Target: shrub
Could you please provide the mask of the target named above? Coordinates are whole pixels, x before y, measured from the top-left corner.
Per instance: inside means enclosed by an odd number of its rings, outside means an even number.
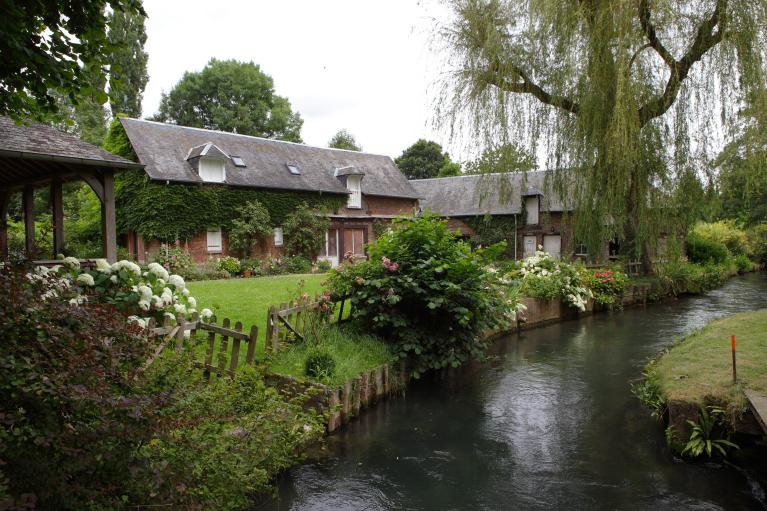
[[[126,478],[137,466],[133,452],[151,437],[162,400],[149,394],[135,378],[156,346],[139,327],[126,325],[125,317],[111,306],[93,303],[72,304],[67,300],[76,296],[77,290],[60,288],[61,277],[55,275],[27,274],[28,268],[7,265],[0,270],[0,358],[0,454],[2,461],[0,479],[7,478],[9,496],[13,498],[25,493],[35,494],[40,509],[88,509],[96,503],[108,509],[120,508]],[[51,289],[60,289],[56,296],[49,295]]]
[[[313,261],[320,253],[324,246],[326,233],[330,225],[330,220],[323,216],[318,215],[307,203],[301,203],[294,212],[287,216],[283,225],[285,240],[285,249],[287,254],[291,256],[300,256]]]
[[[628,282],[628,276],[623,272],[616,270],[597,269],[593,272],[589,271],[586,278],[586,284],[592,292],[595,302],[606,305],[614,305],[617,298],[621,296]]]
[[[693,231],[686,237],[687,255],[689,260],[694,263],[704,264],[711,262],[716,264],[720,264],[726,261],[729,256],[729,252],[727,248],[723,243],[713,240],[704,238],[699,234]]]
[[[734,255],[738,255],[742,254],[747,256],[751,254],[751,249],[746,232],[739,228],[731,221],[725,220],[711,223],[699,223],[695,225],[692,232],[699,236],[705,240],[722,244]]]
[[[243,257],[249,256],[258,245],[258,244],[272,235],[272,225],[269,212],[258,200],[252,200],[247,202],[237,210],[239,216],[232,220],[232,226],[228,232],[228,236],[230,249],[234,251]]]
[[[753,271],[755,266],[753,262],[746,256],[742,254],[736,256],[734,261],[736,266],[739,273],[744,273],[748,272]]]
[[[218,270],[225,271],[231,275],[237,274],[241,271],[241,267],[239,259],[231,256],[223,256],[218,261]]]
[[[279,473],[303,459],[306,445],[321,439],[324,429],[319,415],[312,410],[304,411],[303,406],[308,395],[286,400],[276,389],[265,386],[262,371],[249,366],[238,370],[236,379],[216,378],[208,384],[189,383],[189,376],[171,381],[160,371],[159,379],[162,387],[182,385],[175,400],[167,409],[168,427],[158,432],[151,441],[143,445],[138,454],[151,470],[133,492],[139,503],[161,504],[169,509],[212,509],[230,511],[253,508],[253,496],[273,491],[272,482]]]
[[[340,269],[331,271],[329,286],[335,301],[350,297],[353,319],[362,328],[379,335],[392,345],[395,358],[411,360],[413,375],[417,376],[427,370],[450,366],[457,367],[470,358],[483,358],[485,345],[484,330],[507,326],[512,314],[512,307],[493,275],[486,271],[486,262],[480,253],[472,252],[468,244],[461,241],[447,229],[447,223],[428,213],[422,217],[396,220],[391,228],[369,247],[370,260],[354,264],[345,264]]]
[[[193,273],[196,269],[190,255],[180,247],[176,246],[171,246],[167,244],[162,244],[160,249],[154,258],[154,262],[158,263],[165,268],[168,272],[186,277]]]
[[[281,261],[281,265],[284,269],[286,273],[300,274],[301,273],[310,273],[312,268],[311,262],[307,259],[301,256],[295,256],[293,257],[284,257]]]
[[[313,377],[320,379],[326,379],[331,377],[334,375],[336,366],[336,361],[330,353],[320,348],[318,348],[307,354],[304,366],[304,374]]]
[[[762,264],[767,264],[767,223],[762,223],[751,228],[748,232],[749,241],[753,251],[753,255],[755,260]]]
[[[332,265],[330,261],[324,259],[322,260],[318,260],[316,264],[316,268],[318,272],[326,272],[332,268]]]
[[[520,262],[506,277],[521,280],[522,284],[519,292],[523,295],[543,299],[561,299],[569,305],[582,311],[584,310],[588,299],[592,297],[591,290],[583,284],[581,276],[576,266],[555,260],[548,253],[538,250],[535,255]]]

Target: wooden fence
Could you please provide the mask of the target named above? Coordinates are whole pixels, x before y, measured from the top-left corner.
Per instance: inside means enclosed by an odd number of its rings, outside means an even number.
[[[320,295],[315,295],[313,299],[307,298],[280,304],[269,308],[267,319],[266,348],[276,353],[283,346],[292,342],[306,340],[307,336],[315,336],[322,321],[322,315],[326,314],[331,319],[333,315],[333,310],[323,311],[322,306],[332,306],[329,302],[321,300]],[[337,322],[341,322],[343,318],[345,300],[341,300]]]
[[[199,331],[207,332],[207,349],[203,362],[195,362],[195,367],[204,369],[204,376],[207,381],[213,373],[219,376],[228,376],[233,378],[240,361],[241,348],[246,345],[245,364],[253,365],[258,336],[258,330],[257,326],[252,326],[249,333],[244,332],[242,323],[237,321],[232,329],[230,319],[224,319],[221,326],[217,325],[215,317],[207,322],[201,321],[196,312],[189,321],[181,314],[177,315],[175,324],[171,324],[172,320],[166,317],[160,326],[151,318],[147,327],[152,335],[165,337],[163,341],[147,364],[148,366],[155,359],[170,342],[175,342],[175,349],[180,350],[187,335],[192,336]]]

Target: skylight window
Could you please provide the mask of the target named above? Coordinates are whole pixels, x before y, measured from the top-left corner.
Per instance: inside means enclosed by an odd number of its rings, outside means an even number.
[[[288,162],[286,165],[291,174],[296,175],[300,175],[301,173],[299,168],[297,164],[293,162]]]
[[[246,165],[243,159],[239,156],[231,156],[232,161],[236,167],[246,167]]]

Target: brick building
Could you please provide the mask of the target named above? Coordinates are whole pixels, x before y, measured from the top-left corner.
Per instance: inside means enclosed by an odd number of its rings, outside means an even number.
[[[546,183],[546,171],[532,171],[525,173],[471,175],[410,181],[419,195],[422,209],[431,211],[449,220],[449,226],[459,230],[466,237],[473,236],[472,220],[488,217],[510,219],[514,227],[508,241],[510,253],[517,259],[533,255],[539,245],[556,258],[578,256],[586,257],[585,246],[575,243],[566,224],[566,213],[568,209],[558,194],[554,193]]]
[[[326,234],[326,244],[320,257],[336,265],[346,252],[364,256],[364,245],[374,239],[373,223],[413,213],[418,206],[418,194],[388,156],[336,149],[322,148],[231,133],[125,118],[121,122],[133,150],[151,180],[162,183],[192,186],[221,185],[288,192],[326,194],[343,198],[345,205],[329,214],[331,225]],[[201,262],[213,255],[228,255],[227,233],[221,226],[211,225],[206,230],[187,240],[179,240],[197,262]],[[158,250],[161,244],[159,240],[146,239],[142,233],[130,232],[125,239],[129,251],[141,259]],[[282,227],[274,225],[274,237],[259,247],[253,255],[279,257],[282,251],[283,238]]]

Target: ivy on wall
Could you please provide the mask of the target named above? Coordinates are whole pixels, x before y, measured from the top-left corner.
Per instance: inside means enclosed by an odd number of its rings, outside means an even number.
[[[235,188],[224,185],[163,183],[151,181],[144,173],[126,172],[119,175],[116,181],[117,228],[122,232],[134,231],[147,238],[164,240],[189,239],[210,227],[230,228],[233,219],[238,216],[237,210],[250,201],[258,201],[266,207],[275,226],[282,224],[286,216],[297,208],[302,202],[319,211],[336,211],[346,203],[345,195],[320,194],[316,192],[306,192],[244,188]],[[107,150],[131,160],[138,160],[119,121],[115,120],[111,126],[104,145]]]
[[[466,225],[470,227],[476,232],[476,236],[471,240],[475,243],[487,246],[503,241],[509,241],[509,249],[513,252],[513,241],[515,234],[515,223],[514,216],[496,216],[484,215],[486,216],[468,217],[464,217],[460,218]],[[518,220],[519,223],[525,220]]]

